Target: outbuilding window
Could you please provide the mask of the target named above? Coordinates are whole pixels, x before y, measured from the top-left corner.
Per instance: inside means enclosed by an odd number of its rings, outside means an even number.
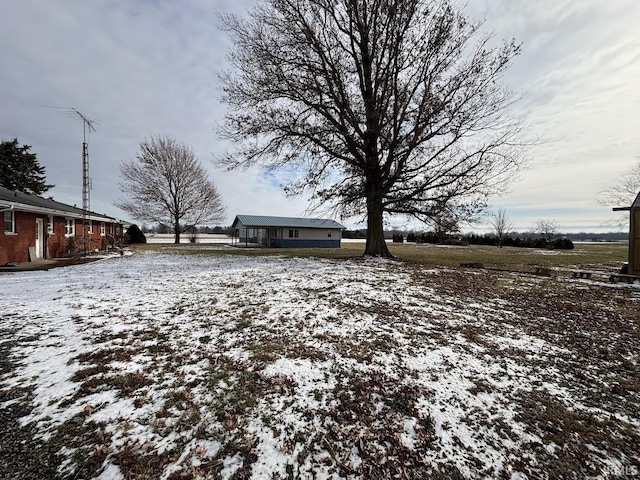
[[[298,238],[299,236],[299,231],[296,229],[290,229],[289,232],[289,238]]]
[[[12,210],[4,212],[4,234],[12,234],[16,233],[15,222],[15,211]]]

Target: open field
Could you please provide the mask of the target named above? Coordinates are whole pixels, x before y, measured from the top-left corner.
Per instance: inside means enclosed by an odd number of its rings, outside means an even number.
[[[580,245],[570,252],[402,245],[390,246],[404,262],[358,258],[363,245],[346,244],[344,249],[328,251],[283,251],[155,245],[137,248],[134,255],[49,271],[2,274],[2,309],[0,328],[0,478],[129,480],[134,479],[282,478],[567,479],[632,477],[640,472],[640,286],[575,280],[562,273],[571,269],[618,269],[627,248],[612,244]],[[542,278],[529,273],[537,266],[551,267],[557,275]],[[478,262],[497,270],[460,269],[461,262]]]
[[[447,246],[409,243],[397,244],[389,243],[390,252],[404,262],[435,266],[457,267],[462,263],[482,263],[488,268],[510,270],[526,272],[531,271],[537,266],[565,269],[585,268],[594,268],[604,270],[618,270],[627,259],[627,245],[619,243],[577,243],[575,250],[547,250],[505,247],[501,249],[491,246]],[[184,253],[220,255],[278,256],[307,258],[354,259],[361,257],[364,250],[364,241],[344,241],[341,249],[300,249],[222,248],[218,246],[156,245],[137,245],[136,249],[144,251],[170,252],[178,248]]]

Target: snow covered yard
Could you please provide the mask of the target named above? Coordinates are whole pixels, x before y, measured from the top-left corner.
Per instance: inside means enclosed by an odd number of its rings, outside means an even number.
[[[355,479],[400,478],[496,478],[500,479],[609,478],[640,471],[640,289],[494,272],[429,268],[390,261],[309,259],[205,254],[187,251],[171,253],[146,252],[69,268],[1,275],[2,298],[0,411],[4,422],[0,478],[11,470],[10,452],[20,452],[19,431],[35,435],[27,460],[55,469],[60,478],[137,479],[282,478]]]

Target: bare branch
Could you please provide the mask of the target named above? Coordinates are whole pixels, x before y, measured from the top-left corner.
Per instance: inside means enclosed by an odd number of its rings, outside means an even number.
[[[249,20],[230,15],[221,18],[235,45],[228,56],[235,70],[222,75],[223,101],[230,107],[219,136],[235,143],[235,150],[217,161],[230,169],[259,163],[272,168],[288,167],[300,172],[284,189],[293,194],[309,191],[317,204],[331,204],[343,217],[366,215],[369,235],[365,253],[387,255],[382,228],[384,214],[398,214],[428,219],[456,206],[475,213],[485,207],[487,195],[504,190],[524,163],[521,149],[529,143],[523,139],[521,121],[510,117],[509,109],[518,97],[501,86],[500,78],[521,49],[513,40],[491,49],[488,36],[475,41],[480,24],[471,22],[447,0],[267,0],[252,10]]]

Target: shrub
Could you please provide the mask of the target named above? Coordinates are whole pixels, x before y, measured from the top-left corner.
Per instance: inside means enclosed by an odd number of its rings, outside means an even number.
[[[146,237],[139,227],[134,224],[129,227],[126,233],[127,242],[133,244],[142,244],[146,243]]]

